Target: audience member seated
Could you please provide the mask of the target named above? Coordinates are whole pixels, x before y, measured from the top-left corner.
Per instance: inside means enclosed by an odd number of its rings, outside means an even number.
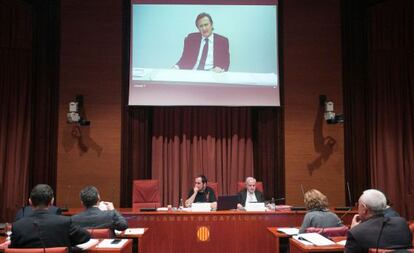
[[[398,217],[384,217],[384,211],[386,208],[386,199],[383,193],[374,189],[370,189],[363,192],[358,201],[358,214],[355,215],[352,221],[351,228],[348,232],[347,237],[347,241],[345,247],[345,252],[368,252],[369,248],[396,249],[410,248],[412,245],[412,236],[406,221],[404,218]]]
[[[39,184],[33,188],[30,195],[29,202],[33,209],[33,214],[30,216],[26,216],[15,222],[12,226],[11,243],[9,247],[12,248],[35,248],[58,247],[69,247],[83,243],[90,239],[90,234],[84,229],[73,224],[70,217],[51,214],[48,211],[48,207],[52,205],[54,200],[53,191],[49,185]]]
[[[81,190],[80,195],[81,201],[86,210],[75,215],[72,218],[73,223],[78,225],[84,228],[109,228],[113,230],[124,230],[128,228],[128,225],[126,220],[119,212],[114,209],[113,203],[109,202],[101,201],[99,193],[96,187],[92,186],[88,186]]]
[[[33,208],[29,205],[30,206],[25,206],[19,209],[17,213],[16,212],[15,221],[16,221],[24,217],[31,216],[33,213]],[[61,215],[62,212],[60,208],[57,207],[52,205],[53,206],[48,207],[48,213],[57,215]]]
[[[203,203],[207,202],[211,203],[211,208],[216,210],[217,206],[217,199],[216,201],[215,193],[213,189],[207,186],[207,180],[206,176],[202,175],[195,177],[194,188],[189,191],[187,199],[185,202],[185,207],[189,207],[194,203],[202,202]]]
[[[248,202],[264,202],[264,197],[262,192],[258,190],[256,190],[256,179],[252,177],[247,177],[245,181],[245,189],[244,189],[238,193],[239,201],[240,202],[236,205],[238,209],[242,209]]]
[[[339,227],[343,226],[341,221],[335,213],[329,211],[328,206],[328,200],[326,196],[316,189],[308,190],[304,195],[304,203],[307,210],[308,210],[305,216],[299,231],[300,233],[304,233],[308,227],[324,228],[333,227]]]

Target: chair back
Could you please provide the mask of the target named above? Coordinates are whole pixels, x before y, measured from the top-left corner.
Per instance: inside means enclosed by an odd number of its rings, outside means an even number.
[[[219,191],[218,187],[218,183],[216,182],[207,182],[207,186],[208,186],[214,190],[215,195],[216,199],[218,199]]]
[[[114,233],[111,229],[107,228],[90,228],[86,230],[91,234],[91,238],[100,239],[108,239],[113,238],[115,237]]]
[[[133,182],[132,205],[133,209],[148,208],[155,208],[160,207],[160,198],[159,181],[156,179],[152,179],[150,180],[134,180]]]
[[[66,253],[68,252],[68,248],[64,247],[54,247],[52,248],[5,248],[5,253]]]
[[[318,233],[326,237],[333,237],[342,236],[346,236],[347,233],[349,229],[347,226],[343,226],[339,227],[329,227],[325,228],[309,227],[306,229],[306,233]]]
[[[245,182],[240,181],[239,183],[238,181],[237,188],[237,192],[239,192],[243,190],[244,188],[245,190]],[[259,181],[256,181],[256,190],[257,190],[263,193],[263,183]]]

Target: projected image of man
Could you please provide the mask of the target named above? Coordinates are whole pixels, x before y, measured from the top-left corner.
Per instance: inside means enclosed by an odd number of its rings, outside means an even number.
[[[199,32],[195,33],[191,33],[184,39],[184,47],[182,55],[180,59],[173,68],[180,69],[209,70],[217,72],[223,72],[228,70],[230,62],[229,47],[229,43],[227,38],[218,34],[214,33],[213,21],[210,15],[206,13],[200,13],[197,17],[195,23]]]

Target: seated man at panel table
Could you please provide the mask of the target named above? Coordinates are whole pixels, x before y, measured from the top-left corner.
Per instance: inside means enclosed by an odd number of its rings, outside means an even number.
[[[352,221],[351,228],[348,232],[345,248],[345,252],[368,252],[369,248],[375,248],[398,249],[410,248],[412,245],[412,235],[405,219],[400,217],[384,217],[384,211],[386,207],[386,199],[383,193],[374,189],[370,189],[363,192],[358,202],[358,214],[355,215]]]
[[[215,210],[217,207],[217,202],[214,190],[211,188],[207,186],[207,180],[206,176],[202,175],[195,177],[194,188],[193,187],[188,194],[188,198],[185,202],[185,207],[189,207],[193,204],[192,203],[207,202],[211,203],[211,208]]]
[[[241,209],[245,206],[247,202],[264,202],[265,200],[262,192],[258,190],[256,190],[256,179],[252,177],[247,177],[245,181],[245,189],[244,189],[238,193],[239,199],[239,203],[238,203],[236,208]]]
[[[14,223],[13,222],[10,248],[34,248],[57,247],[69,247],[86,242],[90,239],[90,234],[84,229],[72,223],[71,217],[62,216],[48,213],[48,207],[52,205],[54,200],[53,191],[49,185],[43,184],[39,184],[33,188],[30,195],[29,202],[33,209],[33,214],[22,218]]]
[[[92,186],[88,186],[81,190],[80,194],[81,202],[86,209],[82,212],[72,216],[73,223],[85,228],[109,228],[113,230],[124,230],[128,228],[128,225],[126,220],[119,212],[114,209],[113,203],[109,202],[101,201],[99,193],[96,187]]]

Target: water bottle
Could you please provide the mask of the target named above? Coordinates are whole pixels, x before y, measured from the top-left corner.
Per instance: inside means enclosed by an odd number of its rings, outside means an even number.
[[[181,197],[179,204],[179,210],[183,210],[184,206],[183,204],[183,200]]]

